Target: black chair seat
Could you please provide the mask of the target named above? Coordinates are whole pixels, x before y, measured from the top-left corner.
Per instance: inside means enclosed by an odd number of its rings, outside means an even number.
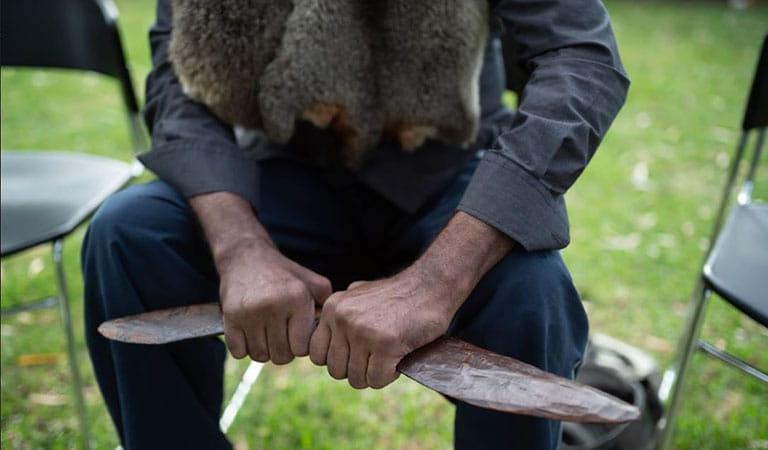
[[[98,156],[54,151],[2,151],[1,156],[2,209],[0,214],[1,236],[0,254],[4,256],[66,235],[87,219],[104,200],[128,181],[133,173],[130,164]]]
[[[768,327],[768,205],[761,203],[751,203],[744,205],[735,205],[726,222],[705,265],[703,272],[705,282],[715,292],[758,322]]]

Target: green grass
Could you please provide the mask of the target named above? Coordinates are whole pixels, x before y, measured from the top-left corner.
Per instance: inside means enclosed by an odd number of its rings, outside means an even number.
[[[663,367],[670,362],[675,344],[683,326],[693,282],[704,251],[719,192],[724,180],[724,164],[732,153],[759,43],[768,23],[768,8],[762,6],[743,11],[728,10],[723,3],[612,2],[608,2],[625,63],[633,82],[628,102],[589,168],[569,194],[573,243],[564,253],[589,310],[593,329],[619,338],[652,353]],[[383,391],[355,391],[304,360],[285,367],[267,366],[229,434],[240,448],[447,448],[451,442],[451,407],[440,397],[403,378]],[[114,85],[98,78],[2,69],[1,148],[73,148],[129,159],[130,147]],[[2,448],[73,448],[78,437],[64,356],[64,342],[57,311],[49,310],[2,318],[2,415]],[[767,449],[768,441],[768,387],[701,355],[695,358],[674,443],[679,449]],[[768,333],[715,298],[709,311],[704,336],[759,366],[768,367]],[[52,272],[46,247],[2,261],[2,306],[50,293]],[[155,8],[150,0],[118,0],[129,59],[138,87],[150,66],[145,34]],[[83,340],[79,339],[95,448],[111,448],[118,443],[88,365]],[[68,240],[65,251],[75,312],[82,309],[78,262],[80,232]],[[36,366],[18,365],[20,355],[52,352],[59,357],[53,363]],[[231,392],[245,366],[243,362],[228,361],[227,391]],[[761,198],[768,198],[768,173],[761,171]],[[82,331],[82,321],[77,313],[76,327]]]

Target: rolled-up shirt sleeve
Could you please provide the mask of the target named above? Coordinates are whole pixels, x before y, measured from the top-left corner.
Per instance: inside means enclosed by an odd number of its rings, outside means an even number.
[[[258,197],[258,164],[237,145],[231,126],[220,121],[203,105],[187,98],[168,58],[168,51],[172,22],[172,12],[169,0],[158,0],[156,21],[150,30],[150,42],[153,66],[146,83],[146,105],[144,109],[144,118],[152,137],[152,144],[150,150],[139,155],[139,159],[160,178],[174,186],[186,197],[218,191],[228,191],[240,195],[255,205]]]
[[[500,134],[493,148],[486,151],[459,205],[459,209],[493,226],[511,237],[526,250],[554,249],[565,247],[569,242],[569,225],[563,196],[585,168],[625,100],[629,82],[621,63],[607,13],[600,0],[501,0],[496,3],[494,11],[503,24],[507,39],[515,43],[519,65],[529,76],[510,127]]]

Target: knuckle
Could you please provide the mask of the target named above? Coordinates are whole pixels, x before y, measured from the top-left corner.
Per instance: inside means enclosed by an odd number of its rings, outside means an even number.
[[[249,312],[254,313],[260,311],[271,311],[276,309],[282,303],[283,295],[280,291],[271,289],[262,292],[257,301],[252,302]]]
[[[229,301],[227,302],[222,302],[222,313],[225,318],[229,319],[233,319],[237,317],[240,313],[241,309],[239,302],[233,302]]]
[[[396,332],[390,329],[377,328],[376,328],[370,330],[368,335],[373,343],[373,347],[377,350],[388,353],[390,351],[394,348],[399,347],[400,339]]]
[[[325,292],[330,292],[332,289],[332,285],[329,279],[326,278],[322,276],[318,275],[315,281],[316,286],[320,289]]]
[[[363,286],[365,283],[365,281],[354,281],[356,282],[352,282],[348,287],[348,290],[354,289]]]
[[[306,286],[301,281],[295,280],[286,284],[283,289],[284,294],[286,298],[294,299],[299,298],[303,299],[309,296],[309,292]]]
[[[348,313],[347,315],[342,308],[338,308],[334,311],[333,318],[333,323],[345,329],[346,330],[350,330],[352,327],[352,320]]]
[[[366,325],[365,324],[362,319],[357,313],[356,308],[351,302],[344,302],[337,305],[334,311],[334,316],[337,322],[337,323],[348,326],[350,328],[358,329]]]
[[[338,307],[338,297],[332,294],[326,301],[323,305],[323,314],[327,314],[334,315]]]

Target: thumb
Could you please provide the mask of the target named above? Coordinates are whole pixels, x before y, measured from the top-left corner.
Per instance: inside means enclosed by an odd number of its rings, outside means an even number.
[[[360,280],[361,281],[356,281],[351,283],[347,288],[347,290],[355,289],[356,288],[368,283],[368,281]]]
[[[314,300],[317,305],[322,306],[328,298],[333,292],[331,282],[325,277],[310,271],[310,274],[307,285]]]

